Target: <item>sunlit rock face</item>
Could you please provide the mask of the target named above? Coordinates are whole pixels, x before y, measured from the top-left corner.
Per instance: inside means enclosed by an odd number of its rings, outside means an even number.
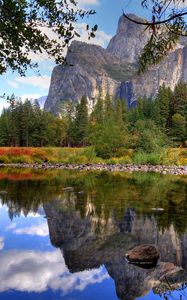
[[[48,97],[45,104],[45,109],[55,113],[60,111],[60,106],[63,101],[70,100],[78,103],[83,95],[87,96],[90,107],[93,106],[99,94],[106,95],[120,96],[121,94],[120,89],[121,83],[132,78],[135,75],[136,69],[135,63],[140,52],[147,39],[147,33],[145,37],[141,38],[142,32],[142,28],[137,30],[136,26],[128,21],[122,16],[119,21],[117,33],[108,45],[107,50],[99,46],[86,44],[81,42],[75,41],[72,43],[67,54],[66,60],[66,64],[54,68],[52,75]],[[133,101],[130,97],[129,104]],[[126,93],[122,95],[126,98]]]
[[[78,41],[74,41],[69,50],[67,56],[67,65],[58,66],[54,68],[52,75],[48,98],[46,99],[45,109],[54,112],[58,112],[60,109],[60,105],[63,101],[70,100],[77,103],[83,95],[86,95],[90,106],[92,107],[100,92],[105,96],[108,92],[111,96],[117,94],[118,88],[121,82],[116,78],[109,76],[107,68],[111,62],[119,66],[120,66],[119,60],[109,53],[106,52],[106,50],[99,46],[86,44]]]
[[[108,52],[120,58],[125,60],[127,62],[132,64],[137,63],[138,58],[144,46],[148,40],[149,36],[149,32],[145,31],[145,27],[143,26],[138,26],[135,23],[131,22],[123,16],[121,16],[118,23],[117,33],[116,34],[111,40],[108,45],[107,49],[107,53]],[[140,22],[144,20],[140,18],[135,15],[131,14],[127,15],[132,19]]]
[[[72,42],[66,57],[66,64],[57,66],[53,69],[49,93],[45,105],[45,109],[53,113],[59,113],[63,102],[69,100],[75,102],[79,102],[82,96],[86,95],[88,100],[90,112],[92,110],[99,94],[103,96],[107,94],[115,97],[119,97],[127,102],[129,108],[134,106],[139,96],[155,97],[160,85],[164,84],[173,90],[179,80],[187,81],[187,50],[186,41],[182,39],[179,45],[158,65],[153,67],[143,75],[137,75],[137,62],[140,54],[149,37],[149,33],[144,27],[131,22],[121,15],[119,21],[116,35],[111,39],[106,50],[99,46],[76,41]],[[134,15],[129,15],[130,18],[140,21],[144,20]]]
[[[63,208],[59,207],[59,201],[57,200],[45,205],[44,209],[47,216],[51,242],[55,247],[63,247],[63,250],[73,251],[87,247],[93,242],[97,241],[101,241],[111,235],[118,231],[118,227],[115,221],[115,219],[111,214],[107,219],[103,216],[96,213],[96,209],[94,205],[89,201],[89,196],[86,202],[84,214],[84,217],[82,216],[80,211],[75,209],[76,205],[74,201],[74,197],[77,197],[72,193],[70,200],[71,206],[64,200],[61,204]]]
[[[154,97],[156,94],[160,86],[164,84],[174,90],[175,85],[181,80],[183,81],[187,81],[187,64],[186,55],[187,47],[179,48],[169,54],[159,65],[151,67],[149,71],[140,76],[138,76],[131,81],[133,88],[134,93],[133,96],[136,100],[140,96]]]

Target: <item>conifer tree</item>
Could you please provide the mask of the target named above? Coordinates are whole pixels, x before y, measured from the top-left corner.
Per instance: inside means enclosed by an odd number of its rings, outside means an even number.
[[[87,105],[88,105],[86,96],[83,96],[81,99],[80,103],[77,105],[75,114],[74,127],[73,125],[74,131],[74,141],[75,145],[80,146],[85,146],[86,144],[87,135],[88,129],[88,109]]]
[[[158,93],[155,100],[155,104],[157,113],[157,116],[155,116],[155,121],[157,125],[158,125],[167,133],[171,123],[171,107],[172,93],[171,89],[167,87],[163,84],[159,89]]]
[[[92,124],[102,124],[104,120],[104,101],[101,95],[101,93],[98,97],[97,101],[92,112],[90,116],[90,120]]]
[[[181,115],[181,116],[185,117],[186,123],[187,121],[187,84],[184,82],[179,82],[176,86],[173,93],[172,101],[172,105],[171,110],[172,108],[172,115],[176,114],[176,113]]]
[[[98,155],[104,158],[108,158],[119,154],[120,150],[125,144],[125,127],[123,122],[122,105],[117,101],[115,106],[110,96],[106,95],[105,99],[99,98],[91,117],[91,124],[89,132],[89,140],[90,144],[94,146],[97,154]]]
[[[74,127],[75,109],[75,104],[71,101],[67,100],[69,101],[63,101],[60,106],[60,113],[61,117],[64,122],[64,125],[66,129],[66,142],[65,142],[68,147],[70,147],[73,143],[73,138],[72,140]]]
[[[66,136],[67,129],[66,128],[63,120],[56,117],[47,112],[41,110],[37,102],[32,104],[27,100],[23,103],[19,100],[17,101],[12,101],[10,107],[6,109],[4,109],[0,117],[0,145],[3,146],[50,146],[48,145],[57,146],[63,146]]]
[[[185,141],[186,135],[186,122],[185,117],[178,113],[177,113],[172,116],[172,135],[174,142],[178,145]]]

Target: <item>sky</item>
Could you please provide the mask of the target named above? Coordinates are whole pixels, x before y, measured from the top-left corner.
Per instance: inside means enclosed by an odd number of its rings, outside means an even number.
[[[148,12],[142,9],[140,0],[77,0],[80,7],[87,9],[94,9],[96,12],[96,14],[87,18],[83,19],[77,26],[81,34],[81,38],[80,40],[88,42],[87,38],[87,34],[84,29],[88,23],[91,27],[96,24],[98,25],[98,30],[96,36],[96,38],[91,40],[91,42],[106,47],[109,41],[116,31],[119,18],[122,14],[123,8],[126,13],[134,13],[140,16],[148,17]],[[17,96],[23,99],[30,98],[36,99],[42,96],[46,96],[48,93],[50,82],[51,74],[53,69],[55,65],[52,60],[47,59],[45,55],[37,55],[31,54],[33,62],[37,62],[39,65],[40,77],[35,70],[28,70],[25,77],[20,77],[18,73],[16,72],[9,71],[5,74],[0,76],[0,97],[5,93],[7,95],[12,95],[13,93]],[[8,105],[6,101],[1,98],[0,101],[0,112],[2,108]]]

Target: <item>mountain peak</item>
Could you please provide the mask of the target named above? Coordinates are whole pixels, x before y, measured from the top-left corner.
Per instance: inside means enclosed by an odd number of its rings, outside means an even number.
[[[144,26],[136,24],[127,19],[126,17],[122,15],[119,19],[116,35],[111,39],[107,48],[107,51],[116,56],[128,62],[129,63],[136,63],[140,54],[146,43],[148,39],[149,35],[148,31],[145,31],[145,30]],[[129,17],[134,20],[139,21],[143,21],[143,19],[133,14],[128,14]]]
[[[67,60],[69,64],[57,66],[53,71],[49,93],[45,105],[45,109],[52,112],[57,113],[61,102],[67,100],[78,102],[84,94],[87,96],[91,107],[101,92],[104,97],[107,94],[116,97],[116,96],[126,100],[129,107],[132,107],[137,99],[141,96],[153,97],[157,92],[160,85],[164,84],[173,88],[179,80],[187,81],[187,46],[185,47],[183,43],[175,49],[159,64],[151,69],[143,75],[138,76],[136,72],[137,63],[142,50],[150,37],[149,30],[145,31],[145,26],[136,24],[123,16],[121,16],[119,20],[116,34],[109,43],[107,49],[104,49],[99,46],[80,42],[73,42],[67,54]],[[142,21],[143,19],[132,14],[127,15],[133,20]]]
[[[124,33],[129,30],[138,29],[139,32],[141,25],[139,25],[135,23],[134,23],[129,20],[124,16],[122,15],[119,19],[118,23],[117,34],[122,33]],[[127,14],[128,17],[133,20],[140,22],[144,21],[144,19],[134,14]]]

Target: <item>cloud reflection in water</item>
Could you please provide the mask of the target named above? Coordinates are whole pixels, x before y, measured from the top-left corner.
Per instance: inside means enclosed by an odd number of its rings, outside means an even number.
[[[66,266],[60,250],[56,250],[51,252],[23,251],[12,250],[10,251],[0,253],[0,291],[4,292],[11,289],[24,292],[43,292],[50,288],[55,291],[60,290],[65,294],[69,293],[75,290],[83,291],[88,285],[99,283],[110,277],[103,267],[89,271],[85,271],[71,274]]]
[[[13,232],[13,233],[21,235],[23,234],[40,236],[47,236],[49,235],[49,231],[47,223],[40,223],[42,224],[26,227],[24,227],[19,229],[15,229]]]
[[[0,237],[0,249],[1,251],[4,247],[4,237]]]

